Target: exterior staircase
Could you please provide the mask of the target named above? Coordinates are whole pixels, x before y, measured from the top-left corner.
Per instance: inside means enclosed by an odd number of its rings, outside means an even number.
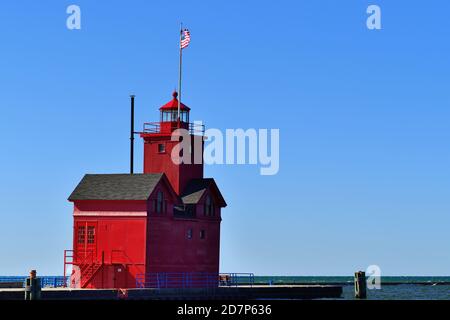
[[[64,279],[69,280],[69,284],[71,287],[76,286],[82,288],[86,288],[92,280],[103,265],[103,261],[99,262],[94,260],[94,255],[92,251],[81,254],[76,255],[73,250],[64,250]],[[69,276],[69,278],[66,274],[67,266],[72,264],[72,269],[75,265],[79,270],[79,278],[78,283],[70,283],[74,280]]]
[[[102,265],[101,263],[95,263],[94,261],[94,263],[79,265],[81,273],[80,288],[85,288],[94,277],[99,270],[101,269]]]

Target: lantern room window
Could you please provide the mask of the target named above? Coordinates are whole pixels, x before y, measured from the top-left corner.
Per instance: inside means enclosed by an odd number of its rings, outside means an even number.
[[[178,111],[176,108],[175,110],[163,111],[161,113],[161,122],[174,122],[178,121]],[[180,121],[183,122],[189,122],[189,112],[185,110],[181,110],[180,113]]]
[[[177,115],[177,114],[172,111],[163,111],[161,112],[162,122],[171,122],[176,121]]]
[[[189,122],[189,113],[186,111],[181,111],[181,122],[187,122],[185,123]]]

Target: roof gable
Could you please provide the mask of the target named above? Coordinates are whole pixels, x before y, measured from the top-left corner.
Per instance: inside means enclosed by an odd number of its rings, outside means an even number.
[[[207,190],[211,190],[219,201],[218,205],[221,207],[226,207],[227,205],[220,191],[215,182],[213,178],[206,178],[202,179],[194,179],[189,182],[183,193],[181,197],[184,204],[196,204],[200,201]]]
[[[69,198],[68,201],[87,200],[147,200],[163,176],[162,172],[157,174],[86,174],[72,193]]]
[[[164,190],[164,191],[168,191],[168,194],[173,203],[175,203],[179,202],[179,198],[175,191],[174,190],[170,182],[165,174],[162,174],[162,176],[159,182],[154,188],[151,193],[150,196],[152,196],[156,197],[155,192],[161,188],[162,186]],[[156,187],[160,184],[160,188]]]

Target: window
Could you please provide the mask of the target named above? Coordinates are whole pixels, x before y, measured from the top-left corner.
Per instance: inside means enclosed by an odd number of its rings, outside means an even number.
[[[189,122],[189,115],[187,111],[181,111],[181,121],[184,122]]]
[[[204,215],[207,216],[214,216],[215,214],[214,209],[214,205],[212,200],[210,196],[208,194],[205,201],[204,211]]]
[[[95,227],[93,226],[87,226],[87,232],[85,226],[79,226],[77,232],[77,243],[80,244],[85,244],[85,242],[88,244],[94,244],[95,242]]]
[[[204,214],[205,216],[209,216],[210,214],[210,212],[209,212],[211,200],[209,195],[206,197],[204,209]]]
[[[162,191],[158,191],[157,195],[156,204],[156,211],[157,213],[161,213],[163,212],[164,200],[163,192]]]
[[[95,227],[91,226],[88,226],[87,239],[87,243],[90,244],[94,244],[95,242]]]
[[[173,122],[177,121],[178,115],[178,111],[176,110],[174,111],[163,111],[161,115],[161,117],[163,122]]]
[[[164,122],[174,122],[178,121],[178,110],[176,109],[174,110],[166,111],[162,111],[161,114],[161,121]],[[180,121],[183,122],[189,122],[189,112],[186,110],[181,110],[180,115]]]
[[[79,244],[83,244],[85,241],[85,227],[83,226],[79,227],[78,226],[77,239],[77,243]]]
[[[205,239],[206,237],[206,231],[205,230],[201,230],[200,233],[200,239]]]
[[[187,236],[186,234],[187,238],[188,239],[192,239],[193,235],[193,230],[192,229],[188,229],[187,232]]]
[[[165,144],[158,144],[158,152],[160,153],[164,153],[165,151]]]

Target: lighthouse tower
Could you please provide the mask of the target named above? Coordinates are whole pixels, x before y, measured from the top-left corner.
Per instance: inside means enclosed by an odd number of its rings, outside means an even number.
[[[178,119],[178,92],[172,93],[173,99],[160,108],[160,121],[155,123],[144,123],[144,132],[140,134],[144,141],[144,173],[165,173],[176,193],[180,195],[185,189],[188,183],[193,179],[199,179],[203,178],[203,139],[204,127],[189,122],[189,118],[190,108],[180,102],[180,119]],[[189,131],[189,150],[182,150],[190,154],[188,163],[182,163],[178,164],[173,161],[173,155],[174,147],[179,144],[178,139],[171,138],[178,135],[173,133],[179,128]],[[197,157],[194,156],[197,152]]]

